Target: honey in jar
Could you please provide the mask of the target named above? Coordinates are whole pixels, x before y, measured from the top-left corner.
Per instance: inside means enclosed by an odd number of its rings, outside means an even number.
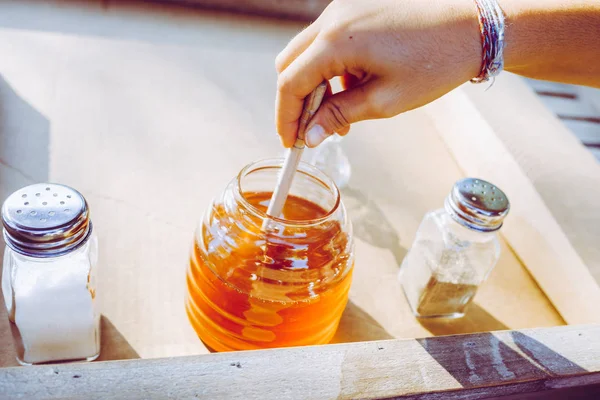
[[[282,164],[281,160],[265,160],[247,166],[212,203],[196,232],[187,275],[187,291],[186,308],[191,324],[204,343],[213,350],[224,351],[321,344],[329,342],[334,335],[347,302],[353,267],[353,243],[350,224],[335,184],[319,170],[307,164],[301,164],[280,218],[271,218],[265,214]]]

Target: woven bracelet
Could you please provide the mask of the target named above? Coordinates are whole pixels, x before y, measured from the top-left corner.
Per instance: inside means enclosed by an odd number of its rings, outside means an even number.
[[[499,5],[497,0],[474,0],[477,6],[481,33],[482,45],[482,62],[480,74],[471,80],[472,83],[480,83],[489,81],[491,77],[494,78],[504,69],[504,60],[503,56],[504,48],[505,19],[504,14]]]

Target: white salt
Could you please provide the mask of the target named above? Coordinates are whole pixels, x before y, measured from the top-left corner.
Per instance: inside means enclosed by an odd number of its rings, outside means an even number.
[[[50,260],[43,263],[22,259],[18,261],[18,267],[13,276],[13,282],[15,313],[15,323],[20,333],[24,350],[22,361],[26,363],[35,363],[92,358],[100,352],[99,317],[95,310],[93,295],[88,288],[88,279],[90,268],[90,261],[85,252],[79,251],[74,254]]]

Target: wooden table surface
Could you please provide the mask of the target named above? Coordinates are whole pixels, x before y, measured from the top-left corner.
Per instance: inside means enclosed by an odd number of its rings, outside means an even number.
[[[103,316],[103,359],[144,358],[200,354],[207,352],[188,323],[184,309],[184,276],[193,230],[209,202],[247,162],[283,154],[274,130],[275,56],[302,26],[294,23],[163,6],[90,2],[52,2],[41,4],[15,1],[0,3],[0,193],[2,200],[19,187],[42,181],[61,182],[80,190],[89,201],[100,244],[98,295]],[[503,243],[501,260],[478,294],[466,318],[449,323],[419,323],[410,312],[396,278],[402,258],[410,246],[421,218],[429,210],[440,207],[452,184],[463,175],[435,127],[435,115],[418,110],[392,119],[359,123],[342,143],[353,167],[352,178],[342,197],[352,217],[356,238],[356,266],[350,301],[335,340],[345,342],[554,326],[565,323],[508,246]],[[0,366],[16,365],[4,307],[0,306]]]

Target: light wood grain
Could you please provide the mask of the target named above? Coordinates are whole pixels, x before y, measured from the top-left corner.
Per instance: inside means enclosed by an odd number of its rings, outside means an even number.
[[[238,12],[264,15],[288,18],[305,21],[311,21],[317,18],[331,0],[287,0],[283,1],[279,0],[154,0],[158,2],[168,2],[177,4],[198,6],[213,9],[217,9]]]
[[[101,269],[99,287],[103,315],[103,359],[149,358],[193,355],[197,356],[37,367],[0,369],[0,398],[279,398],[388,398],[396,395],[423,399],[492,398],[508,395],[535,399],[570,395],[583,387],[589,397],[599,392],[588,385],[600,384],[600,326],[586,326],[485,333],[461,336],[402,340],[389,339],[560,325],[564,322],[520,262],[522,247],[517,255],[503,242],[501,260],[463,320],[418,322],[411,315],[396,280],[399,265],[424,212],[440,206],[451,184],[470,170],[446,140],[448,131],[477,133],[479,122],[492,120],[460,89],[450,100],[457,113],[451,116],[420,110],[389,120],[358,124],[343,144],[355,171],[342,196],[354,223],[357,240],[357,261],[351,297],[335,341],[359,343],[251,352],[199,355],[207,352],[187,323],[183,309],[183,273],[193,229],[206,204],[245,163],[280,152],[272,118],[275,77],[272,64],[276,54],[302,26],[262,19],[224,16],[208,12],[110,2],[102,9],[100,2],[32,4],[24,1],[0,4],[0,112],[0,193],[4,197],[22,185],[45,180],[67,183],[81,190],[90,202],[101,245]],[[4,307],[0,303],[0,366],[15,364]],[[504,110],[525,92],[516,85],[507,96],[489,100],[495,110]],[[571,294],[573,305],[565,306],[569,296],[559,297],[560,310],[574,322],[572,310],[585,299]],[[524,253],[529,263],[547,249],[533,246]],[[518,121],[529,124],[545,114],[535,110]],[[555,121],[545,121],[545,129],[556,130]],[[564,266],[576,258],[561,256]],[[498,128],[484,123],[489,135]],[[545,290],[554,288],[538,277]],[[539,262],[535,274],[545,274]],[[583,274],[577,261],[575,275]],[[494,118],[511,118],[511,112]]]
[[[466,92],[506,150],[517,163],[521,170],[545,204],[577,253],[600,285],[600,209],[597,199],[600,195],[600,165],[578,141],[576,137],[563,124],[552,111],[544,107],[533,91],[529,90],[521,79],[511,74],[503,74],[498,81],[499,86],[483,93],[483,88],[468,87]],[[504,113],[513,117],[507,118],[497,114],[493,105],[486,100],[493,97],[504,104]],[[599,90],[590,88],[586,99],[589,103],[588,107],[580,107],[588,115],[593,116],[592,103],[593,95],[598,95]],[[520,96],[513,96],[510,92],[519,92]],[[583,94],[588,91],[578,88]],[[584,95],[578,94],[582,101]]]
[[[217,399],[377,399],[405,396],[427,399],[481,399],[504,395],[533,393],[578,387],[600,383],[600,326],[590,326],[553,328],[405,340],[396,340],[247,352],[212,354],[203,356],[99,363],[0,369],[0,397],[13,398],[62,399],[198,398]]]
[[[184,311],[185,270],[194,228],[210,201],[244,165],[257,159],[284,154],[274,129],[275,57],[302,25],[259,18],[224,16],[202,10],[181,12],[180,7],[137,6],[112,2],[105,8],[92,1],[83,8],[68,2],[7,1],[0,3],[0,108],[0,192],[3,198],[30,182],[47,180],[68,184],[78,189],[88,198],[100,245],[98,296],[104,318],[103,359],[172,357],[207,353],[189,324]],[[343,190],[343,200],[352,219],[356,241],[356,262],[349,304],[343,316],[335,342],[363,341],[555,326],[565,323],[505,241],[500,261],[479,292],[466,318],[457,321],[419,323],[412,315],[397,280],[399,266],[425,212],[439,207],[455,181],[465,175],[441,138],[435,115],[419,110],[391,119],[357,124],[342,143],[354,170],[348,187]],[[0,304],[0,366],[16,365],[4,307]],[[461,121],[468,130],[470,118]]]
[[[599,272],[600,254],[597,244],[600,239],[600,214],[595,193],[600,194],[600,167],[593,158],[578,142],[536,99],[519,79],[509,75],[497,80],[497,84],[505,84],[507,89],[497,88],[495,93],[484,94],[478,91],[469,96],[466,91],[457,91],[429,106],[427,110],[432,114],[441,134],[459,164],[468,175],[489,179],[505,191],[511,201],[511,211],[502,230],[504,236],[566,321],[571,324],[600,322],[597,306],[600,302],[600,286],[593,276]],[[502,117],[498,115],[498,108],[489,104],[492,96],[498,106],[498,100],[504,98],[507,109],[513,112]],[[515,92],[521,92],[521,97],[513,96]],[[466,130],[464,120],[470,120]],[[517,113],[526,108],[528,113]],[[586,262],[581,258],[586,255]]]

